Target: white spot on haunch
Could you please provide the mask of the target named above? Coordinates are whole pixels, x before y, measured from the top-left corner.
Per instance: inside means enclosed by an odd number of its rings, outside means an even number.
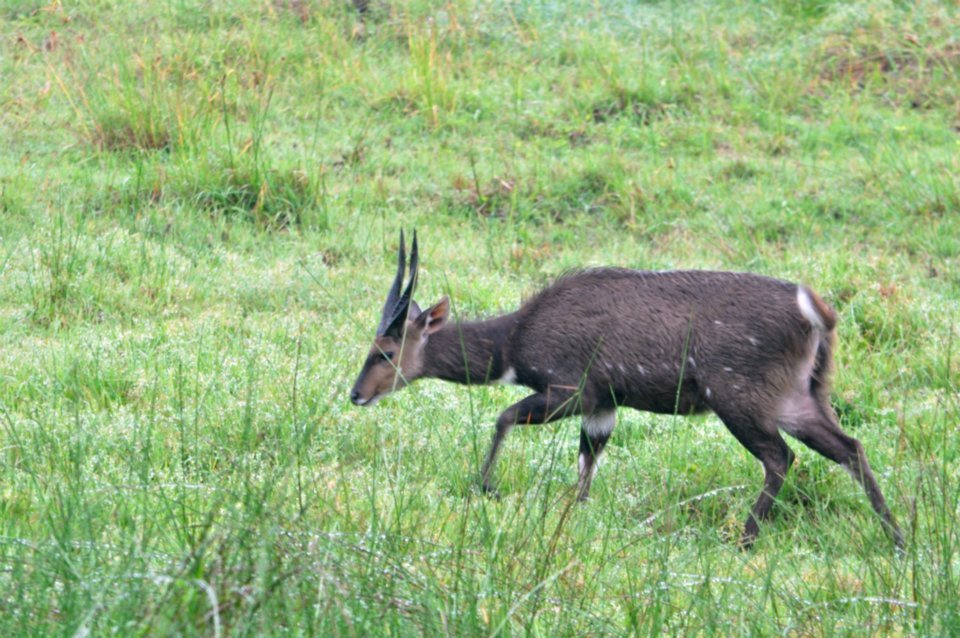
[[[504,384],[512,384],[516,382],[517,375],[515,369],[511,366],[506,369],[501,377],[497,379],[497,383]]]
[[[714,320],[714,323],[717,325],[724,325],[722,321],[718,320]]]
[[[552,368],[548,368],[547,370],[547,374],[552,375],[553,375],[554,371]]]
[[[608,370],[612,370],[613,369],[613,365],[610,363],[606,363],[605,366]]]
[[[749,335],[748,339],[752,345],[756,346],[759,345],[759,341],[754,337]]]
[[[531,365],[530,370],[534,372],[538,372],[538,368],[536,366],[532,366]]]
[[[637,369],[640,373],[640,374],[644,375],[646,374],[646,370],[645,369],[642,365],[638,364],[636,365]]]
[[[696,363],[693,357],[688,357],[688,364],[689,362],[691,368],[696,368]]]
[[[618,367],[621,373],[625,373],[626,372],[625,368],[623,364],[618,364]]]
[[[708,386],[705,390],[705,395],[707,399],[711,398],[712,394],[711,390]]]
[[[732,372],[733,370],[732,368],[728,367],[724,366],[726,367],[723,367],[723,370],[728,373]]]

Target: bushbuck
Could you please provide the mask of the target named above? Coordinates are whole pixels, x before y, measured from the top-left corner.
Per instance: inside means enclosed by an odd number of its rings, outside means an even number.
[[[485,320],[451,322],[449,298],[445,297],[424,311],[411,299],[417,282],[418,253],[416,232],[412,243],[409,281],[402,291],[406,266],[405,242],[401,231],[396,274],[384,306],[376,336],[349,398],[355,405],[370,406],[387,394],[420,378],[437,378],[463,384],[510,383],[526,386],[534,392],[501,412],[480,477],[484,490],[495,493],[491,475],[502,443],[512,426],[544,423],[581,414],[578,499],[587,499],[599,458],[614,428],[618,406],[664,414],[689,414],[712,410],[741,444],[760,461],[764,470],[764,485],[746,521],[739,543],[750,547],[759,532],[759,523],[768,515],[794,457],[780,430],[845,468],[862,486],[888,534],[899,548],[904,540],[881,492],[860,442],[841,431],[827,396],[836,314],[812,289],[756,274],[702,271],[647,272],[616,268],[593,268],[565,274],[509,314]]]

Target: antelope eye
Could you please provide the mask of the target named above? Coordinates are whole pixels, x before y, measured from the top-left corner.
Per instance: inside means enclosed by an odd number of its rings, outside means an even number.
[[[381,352],[381,359],[385,361],[390,361],[392,360],[394,356],[394,352],[391,351]]]

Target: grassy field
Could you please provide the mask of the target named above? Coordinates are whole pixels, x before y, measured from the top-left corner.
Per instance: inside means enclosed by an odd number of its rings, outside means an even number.
[[[365,19],[341,0],[255,0],[147,2],[11,0],[0,9],[0,635],[531,635],[957,635],[960,631],[960,398],[960,178],[960,9],[951,3],[793,1],[626,2],[372,0]],[[476,476],[499,410],[524,396],[521,387],[457,387],[427,380],[364,411],[346,398],[371,340],[392,274],[399,228],[419,230],[422,262],[418,299],[423,305],[449,293],[456,316],[489,316],[507,310],[564,270],[587,265],[747,270],[807,283],[834,305],[840,317],[834,402],[846,430],[861,440],[909,543],[897,557],[862,492],[841,469],[794,442],[798,458],[754,549],[743,553],[734,542],[762,480],[756,463],[712,416],[686,419],[623,412],[587,504],[574,503],[578,421],[514,431],[498,466],[501,501],[479,495]]]

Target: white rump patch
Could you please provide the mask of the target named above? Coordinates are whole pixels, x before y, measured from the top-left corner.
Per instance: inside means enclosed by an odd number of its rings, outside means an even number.
[[[801,314],[816,328],[821,331],[827,331],[822,317],[817,311],[809,294],[803,287],[798,286],[797,293],[797,301]]]
[[[503,374],[496,382],[502,384],[515,384],[517,376],[515,369],[511,366],[506,369]]]
[[[601,412],[583,416],[582,427],[589,437],[596,437],[609,436],[615,426],[616,420],[616,410]]]

